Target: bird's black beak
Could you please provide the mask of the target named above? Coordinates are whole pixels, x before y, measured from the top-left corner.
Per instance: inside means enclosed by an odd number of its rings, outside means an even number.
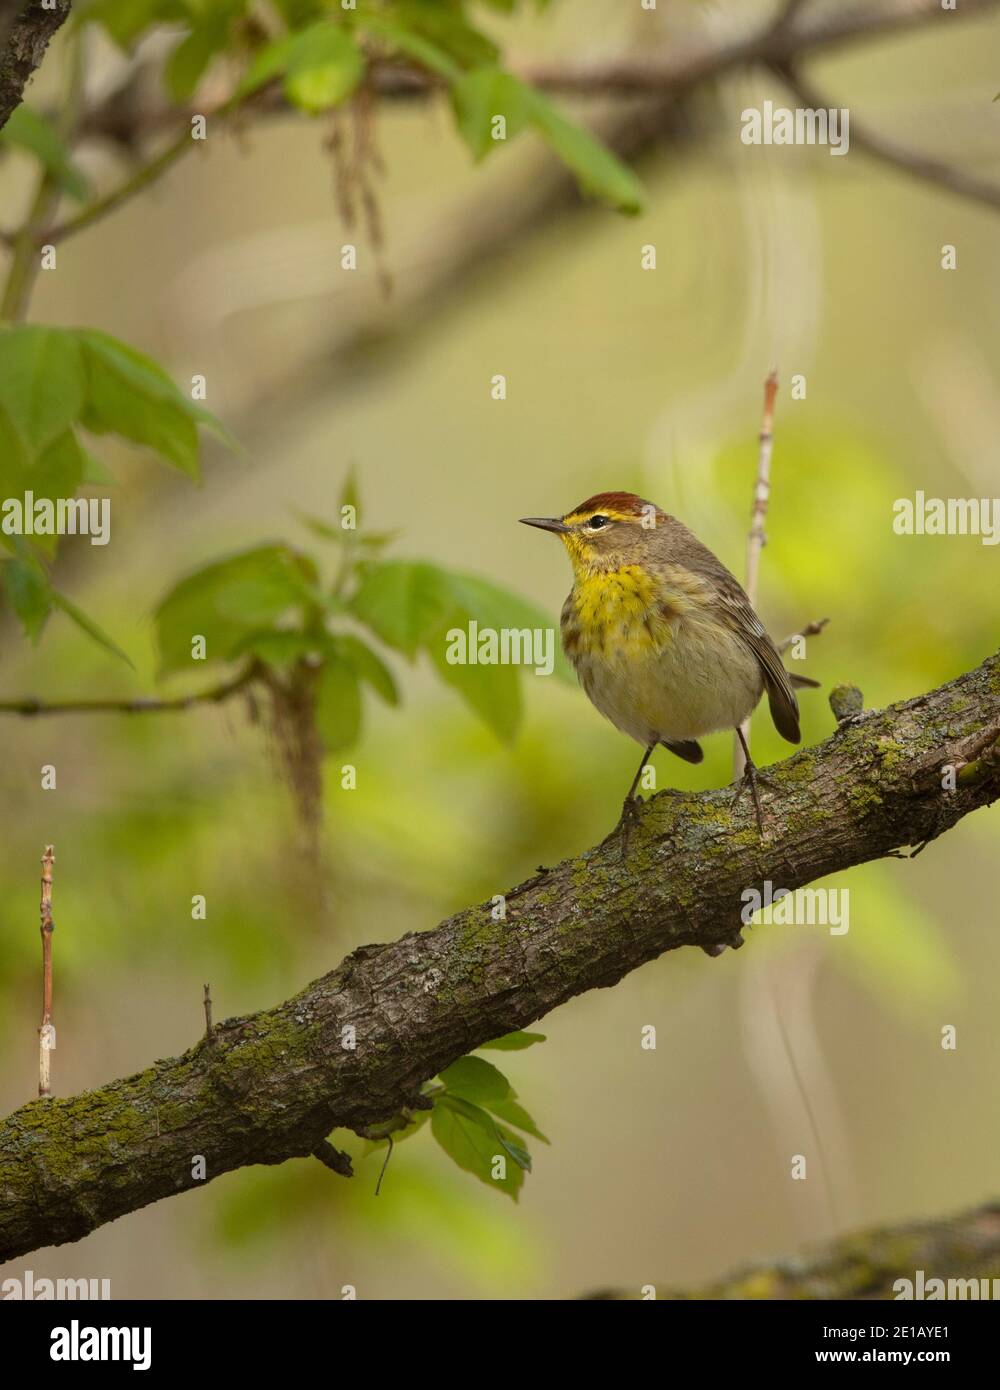
[[[566,525],[558,518],[521,518],[520,523],[557,533],[564,533],[569,532],[571,528]]]

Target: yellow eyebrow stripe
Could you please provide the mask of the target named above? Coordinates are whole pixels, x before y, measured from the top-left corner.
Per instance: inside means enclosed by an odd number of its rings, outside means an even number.
[[[611,520],[628,522],[638,520],[634,515],[610,509],[592,509],[585,512],[579,512],[571,514],[562,518],[563,522],[568,525],[581,523],[596,515],[605,516]]]

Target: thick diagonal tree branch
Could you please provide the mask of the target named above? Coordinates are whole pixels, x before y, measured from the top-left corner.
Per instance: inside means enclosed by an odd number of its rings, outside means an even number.
[[[20,3],[16,0],[0,0],[0,129],[4,126],[15,108],[20,104],[28,81],[40,64],[51,39],[70,14],[71,0],[55,0],[49,8],[34,0],[30,3]]]
[[[665,791],[650,799],[637,820],[626,861],[616,837],[508,892],[505,918],[498,921],[492,901],[458,913],[431,931],[357,949],[336,969],[272,1010],[223,1022],[187,1053],[80,1096],[29,1103],[0,1125],[0,1259],[79,1238],[110,1220],[196,1185],[191,1157],[204,1155],[208,1180],[239,1167],[312,1155],[337,1126],[364,1132],[419,1103],[420,1083],[491,1038],[526,1025],[584,991],[611,985],[645,962],[679,946],[739,944],[744,890],[764,883],[791,890],[826,875],[925,842],[1000,795],[1000,652],[977,669],[936,690],[882,710],[846,715],[830,739],[772,768],[776,788],[765,795],[766,835],[761,839],[748,804],[732,811],[730,788],[696,795]],[[356,1047],[344,1046],[348,1026],[356,1031]]]

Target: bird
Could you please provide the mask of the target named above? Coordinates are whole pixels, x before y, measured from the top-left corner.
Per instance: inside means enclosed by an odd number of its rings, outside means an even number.
[[[560,517],[524,517],[521,523],[560,535],[573,567],[574,583],[561,612],[561,643],[590,701],[616,728],[641,744],[645,751],[625,800],[620,821],[627,850],[628,823],[637,808],[636,789],[646,763],[658,745],[693,765],[704,760],[700,738],[722,730],[736,730],[744,753],[744,772],[733,802],[749,787],[760,835],[765,832],[758,783],[768,781],[755,765],[741,727],[766,691],[772,720],[781,736],[794,745],[801,741],[799,710],[793,684],[817,684],[805,677],[791,677],[744,589],[728,569],[680,520],[632,492],[599,492]]]

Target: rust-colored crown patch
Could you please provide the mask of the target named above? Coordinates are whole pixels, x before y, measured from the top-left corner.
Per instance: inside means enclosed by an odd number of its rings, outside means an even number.
[[[643,513],[643,508],[653,505],[634,494],[620,491],[596,494],[573,509],[568,515],[579,515],[597,512],[605,512],[640,518]]]

